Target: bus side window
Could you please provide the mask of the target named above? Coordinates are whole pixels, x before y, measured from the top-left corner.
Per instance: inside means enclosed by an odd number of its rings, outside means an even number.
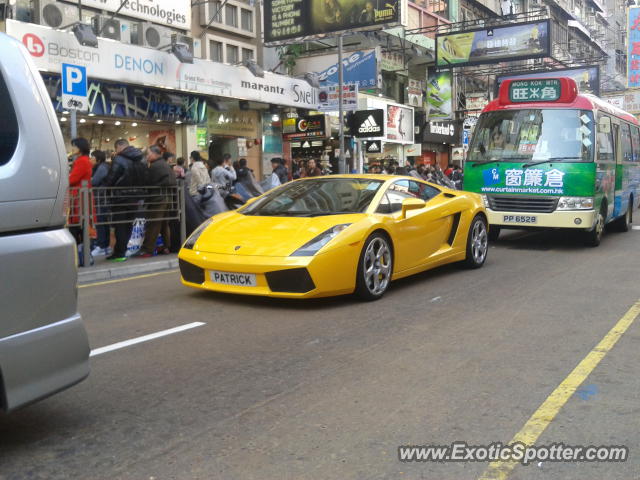
[[[621,135],[621,145],[623,161],[628,162],[633,161],[633,155],[630,125],[622,123],[620,127]]]
[[[637,162],[640,160],[640,129],[636,126],[631,126],[632,148],[632,160],[630,161]]]
[[[613,162],[615,161],[613,145],[613,130],[611,124],[611,118],[601,114],[598,121],[598,161],[606,161]]]

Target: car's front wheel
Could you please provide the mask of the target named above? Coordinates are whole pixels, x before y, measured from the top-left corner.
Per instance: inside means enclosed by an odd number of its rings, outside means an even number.
[[[488,251],[488,233],[487,224],[483,217],[479,215],[472,220],[468,235],[466,253],[465,265],[470,268],[480,268],[485,262]]]
[[[361,298],[365,300],[376,300],[382,297],[388,288],[391,281],[393,270],[393,256],[391,247],[389,241],[386,236],[380,233],[374,233],[366,240],[359,259],[355,293]]]

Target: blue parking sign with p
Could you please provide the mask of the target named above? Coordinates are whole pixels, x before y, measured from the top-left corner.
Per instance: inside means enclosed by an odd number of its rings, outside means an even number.
[[[69,64],[62,64],[62,89],[64,94],[87,97],[87,82],[86,67]]]

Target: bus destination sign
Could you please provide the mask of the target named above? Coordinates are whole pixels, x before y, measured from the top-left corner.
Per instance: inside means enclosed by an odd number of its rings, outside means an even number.
[[[512,81],[509,87],[509,98],[511,103],[536,102],[554,102],[560,99],[561,95],[561,83],[559,79],[534,79],[530,80]]]

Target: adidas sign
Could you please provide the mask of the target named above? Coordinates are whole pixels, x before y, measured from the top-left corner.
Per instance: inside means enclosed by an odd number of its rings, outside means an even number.
[[[380,149],[378,143],[372,143],[368,145],[367,151],[371,153],[375,153],[380,151]]]
[[[373,134],[377,134],[381,133],[382,129],[376,122],[373,115],[369,115],[369,116],[362,124],[357,131],[362,134],[369,133]]]

